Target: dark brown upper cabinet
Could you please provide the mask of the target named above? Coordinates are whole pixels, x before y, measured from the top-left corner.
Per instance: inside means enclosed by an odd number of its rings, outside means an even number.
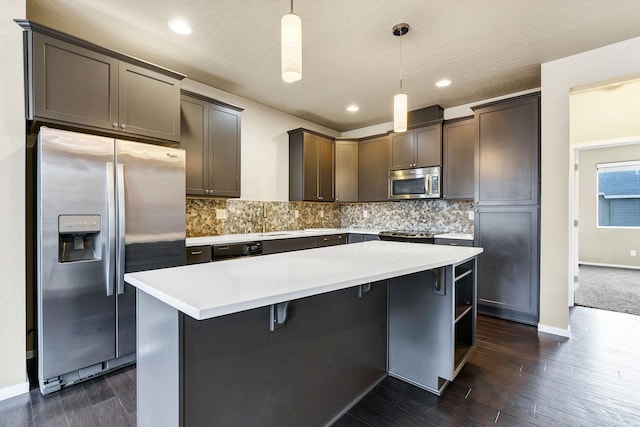
[[[241,155],[241,108],[231,106],[191,92],[183,91],[181,102],[181,111],[182,133],[180,145],[186,152],[186,191],[187,195],[227,197],[240,197]]]
[[[112,134],[117,137],[180,142],[180,82],[184,75],[111,51],[28,21],[18,20],[18,24],[25,29],[26,119],[54,123]]]
[[[406,132],[393,134],[391,136],[391,169],[405,169],[418,167],[439,166],[441,162],[442,123],[435,124],[410,130]]]
[[[476,127],[475,170],[475,200],[477,205],[502,205],[506,204],[535,205],[539,203],[539,162],[540,144],[539,119],[540,101],[539,92],[505,101],[500,101],[474,108]]]
[[[387,135],[360,140],[359,145],[359,201],[363,202],[382,201],[387,201],[389,193],[388,180],[391,161],[391,137]]]
[[[289,132],[289,201],[334,201],[334,138],[300,128]]]
[[[475,132],[475,122],[473,117],[445,123],[443,127],[443,199],[454,200],[473,200],[474,196],[474,170]]]
[[[358,202],[358,141],[354,140],[335,140],[335,200],[341,202]]]

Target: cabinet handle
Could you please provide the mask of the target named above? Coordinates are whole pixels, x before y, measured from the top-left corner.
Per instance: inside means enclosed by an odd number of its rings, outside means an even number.
[[[119,126],[123,129],[126,128],[126,124],[122,123],[124,124],[122,124]]]
[[[118,123],[114,122],[113,121],[112,125],[115,129],[116,128],[118,127]]]
[[[201,255],[202,253],[202,251],[191,251],[191,255]]]
[[[318,197],[319,200],[323,200],[323,197],[321,196]]]

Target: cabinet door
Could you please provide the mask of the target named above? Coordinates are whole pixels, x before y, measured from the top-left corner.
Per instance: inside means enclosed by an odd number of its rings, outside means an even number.
[[[208,187],[210,195],[225,197],[240,197],[240,113],[218,105],[209,104],[209,142],[207,160],[208,158]]]
[[[477,127],[475,196],[477,203],[484,205],[499,204],[538,204],[539,197],[539,96],[535,95],[495,104],[476,110],[475,115]]]
[[[117,129],[118,121],[117,89],[118,85],[118,60],[39,33],[33,33],[33,82],[30,118],[50,119],[51,120],[109,130]]]
[[[384,201],[388,200],[388,176],[391,163],[391,139],[389,135],[359,142],[359,201]]]
[[[179,142],[180,138],[180,81],[170,77],[147,69],[120,61],[119,70],[119,124],[121,132]]]
[[[206,175],[205,168],[205,161],[207,153],[206,148],[207,147],[209,122],[208,104],[204,101],[183,95],[181,102],[181,136],[180,147],[186,150],[186,193],[190,195],[203,195],[207,193],[207,186],[205,180]]]
[[[318,180],[319,154],[321,139],[320,137],[313,134],[303,133],[303,200],[310,201],[317,201],[319,196],[318,192],[319,184]]]
[[[414,130],[415,160],[414,165],[418,167],[439,166],[441,162],[442,130],[442,126],[439,122],[438,124]]]
[[[415,166],[414,145],[414,133],[410,131],[405,133],[393,134],[391,137],[391,169],[403,169],[410,168]]]
[[[445,124],[443,128],[443,183],[444,189],[443,194],[443,198],[448,199],[454,199],[473,200],[474,192],[474,161],[475,139],[475,121],[471,119]]]
[[[485,207],[478,209],[475,215],[475,242],[477,247],[481,247],[485,250],[478,258],[477,270],[478,296],[478,310],[484,313],[508,319],[537,325],[539,306],[539,264],[538,207],[533,207]]]
[[[358,201],[358,143],[355,141],[343,141],[335,141],[335,200],[345,202],[354,202]]]
[[[318,149],[318,199],[324,201],[334,201],[334,142],[327,138],[320,138]]]

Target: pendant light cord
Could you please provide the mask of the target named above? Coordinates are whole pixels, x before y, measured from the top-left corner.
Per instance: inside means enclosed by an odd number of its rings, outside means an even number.
[[[294,13],[293,10],[293,0],[291,0],[290,4],[290,8],[291,12],[289,13],[293,14]]]
[[[400,91],[402,94],[402,87],[403,89],[402,80],[403,57],[402,54],[402,36],[399,37],[400,45]]]

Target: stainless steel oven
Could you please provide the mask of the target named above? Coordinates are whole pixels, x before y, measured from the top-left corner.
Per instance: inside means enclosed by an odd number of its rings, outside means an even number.
[[[419,168],[399,170],[393,170],[389,172],[389,199],[394,200],[415,199],[440,198],[440,167],[428,167],[426,168]]]

